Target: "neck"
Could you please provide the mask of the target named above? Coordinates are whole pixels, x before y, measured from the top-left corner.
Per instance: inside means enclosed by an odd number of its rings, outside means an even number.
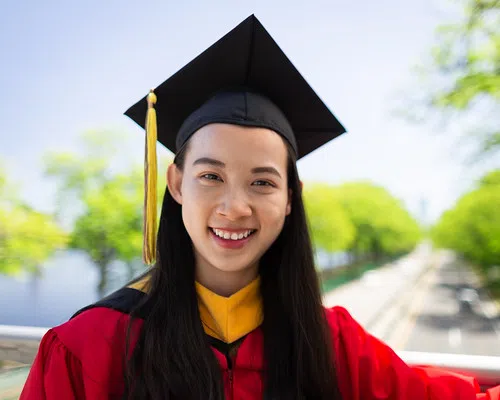
[[[206,265],[207,263],[198,262],[196,266],[196,281],[217,295],[225,297],[229,297],[240,290],[245,287],[257,278],[258,274],[258,265],[256,264],[240,271],[223,271],[212,266]]]

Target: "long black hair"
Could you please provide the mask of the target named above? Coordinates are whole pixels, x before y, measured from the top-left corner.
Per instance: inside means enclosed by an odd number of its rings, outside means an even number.
[[[182,221],[181,207],[166,189],[158,233],[158,261],[152,269],[148,295],[132,314],[132,319],[145,314],[144,322],[131,357],[127,357],[125,375],[127,399],[147,400],[172,399],[209,400],[224,400],[224,390],[220,367],[211,349],[200,319],[195,284],[195,260],[191,241]],[[337,382],[329,330],[322,303],[303,203],[295,156],[288,144],[288,185],[292,192],[292,212],[287,216],[281,233],[259,262],[264,314],[263,325],[265,370],[263,374],[265,398],[274,400],[313,399],[335,400],[341,398]],[[188,145],[176,154],[174,162],[182,171]]]

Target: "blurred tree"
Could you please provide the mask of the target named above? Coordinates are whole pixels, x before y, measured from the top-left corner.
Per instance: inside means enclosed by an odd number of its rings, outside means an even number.
[[[427,122],[432,111],[437,111],[440,115],[469,116],[465,127],[472,123],[472,129],[468,129],[468,135],[472,134],[473,140],[479,143],[479,155],[500,150],[500,56],[500,0],[461,0],[455,3],[459,8],[457,17],[453,23],[440,25],[437,29],[436,44],[431,52],[431,62],[426,66],[421,66],[417,72],[423,80],[419,81],[419,88],[411,95],[417,98],[414,107],[410,106],[412,116]],[[419,105],[424,105],[423,112],[419,112]],[[421,88],[423,83],[427,83],[427,90]]]
[[[500,169],[496,169],[491,171],[481,178],[479,182],[479,186],[482,187],[500,186]]]
[[[114,167],[115,143],[124,143],[124,137],[116,133],[95,131],[86,133],[83,137],[82,151],[78,154],[64,153],[49,154],[46,159],[46,171],[49,176],[56,177],[59,181],[59,200],[62,210],[74,212],[76,216],[70,241],[70,248],[82,250],[88,254],[99,270],[100,278],[97,290],[100,296],[104,294],[108,285],[111,262],[119,260],[124,262],[127,266],[129,278],[135,274],[137,265],[141,265],[142,240],[143,173],[141,168],[127,167],[126,173],[118,173]],[[165,178],[159,179],[158,188],[165,188],[166,182]],[[158,203],[163,198],[159,192]],[[76,199],[79,207],[74,207]],[[165,169],[160,167],[160,171]]]
[[[441,25],[438,29],[438,44],[433,50],[433,59],[440,72],[451,78],[449,84],[435,97],[435,105],[441,107],[451,107],[457,109],[465,109],[470,106],[473,101],[483,96],[490,97],[496,100],[500,100],[500,0],[461,0],[463,6],[461,20],[451,24]]]
[[[19,199],[8,182],[5,172],[0,169],[0,273],[7,274],[14,274],[24,271],[39,274],[41,265],[45,261],[57,250],[63,248],[67,242],[67,236],[63,231],[54,221],[52,216],[35,211]]]
[[[84,250],[98,267],[100,272],[100,280],[98,286],[99,295],[103,295],[108,285],[108,277],[110,262],[117,260],[124,261],[128,267],[129,279],[134,273],[134,263],[138,263],[141,255],[142,243],[141,185],[142,181],[136,177],[117,176],[110,178],[95,190],[83,194],[82,200],[85,205],[85,210],[77,219],[71,237],[70,245],[72,248]]]
[[[306,185],[303,192],[305,205],[309,223],[311,230],[312,240],[316,249],[320,249],[326,252],[334,252],[346,250],[351,246],[355,236],[355,228],[345,211],[336,198],[335,193],[331,186],[319,184]]]
[[[468,260],[480,267],[486,272],[492,267],[500,264],[500,169],[492,172],[481,179],[477,188],[461,197],[453,208],[445,212],[432,231],[432,239],[436,246],[452,249],[462,255]]]
[[[421,238],[421,233],[419,225],[398,200],[383,188],[369,183],[359,182],[345,184],[335,188],[335,196],[343,207],[355,227],[355,237],[349,249],[358,257],[370,256],[376,259],[380,259],[385,256],[397,255],[412,250]]]

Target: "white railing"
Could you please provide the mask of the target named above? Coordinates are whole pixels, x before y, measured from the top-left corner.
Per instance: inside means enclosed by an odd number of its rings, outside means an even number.
[[[500,384],[500,357],[436,353],[399,351],[398,354],[408,365],[417,366],[433,366],[442,368],[450,371],[462,373],[476,377],[481,385],[495,385]],[[31,364],[37,351],[42,336],[46,333],[49,328],[0,325],[0,360],[5,360],[14,361],[22,363]]]
[[[496,385],[500,384],[500,357],[457,354],[434,353],[422,352],[398,351],[397,353],[408,365],[417,366],[433,366],[445,369],[449,371],[460,373],[476,377],[480,384],[485,385]]]
[[[11,341],[16,342],[33,341],[39,343],[42,337],[49,329],[49,328],[25,326],[0,325],[0,341]]]
[[[0,360],[5,360],[28,364],[32,363],[36,354],[40,342],[43,335],[47,332],[49,328],[4,325],[0,325]]]

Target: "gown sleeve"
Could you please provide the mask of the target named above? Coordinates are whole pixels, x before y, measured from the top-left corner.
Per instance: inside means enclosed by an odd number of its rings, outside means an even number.
[[[27,379],[20,398],[22,400],[114,400],[123,398],[124,382],[124,373],[123,369],[127,328],[129,319],[127,315],[109,308],[93,308],[60,325],[48,331],[41,341],[38,352]],[[136,321],[131,332],[131,337],[134,341],[140,329],[140,322]],[[133,350],[133,343],[129,351]]]
[[[480,393],[480,388],[475,378],[432,367],[410,367],[387,345],[370,334],[359,325],[343,307],[335,307],[329,311],[328,317],[334,336],[334,348],[337,361],[336,366],[340,388],[344,398],[356,400],[384,399],[399,400],[500,400],[500,386],[492,387],[484,393]]]
[[[20,400],[40,400],[65,399],[69,400],[91,398],[85,392],[84,379],[82,375],[82,368],[81,363],[64,345],[59,339],[53,330],[49,330],[42,340],[37,354],[20,397]]]

